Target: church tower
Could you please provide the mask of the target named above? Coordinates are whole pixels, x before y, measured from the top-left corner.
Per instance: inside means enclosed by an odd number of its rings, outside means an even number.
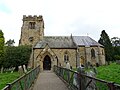
[[[19,45],[34,45],[39,41],[43,39],[44,33],[44,24],[43,17],[42,16],[38,16],[34,15],[35,16],[27,15],[29,16],[23,15],[23,24],[21,28],[21,35],[19,43]]]

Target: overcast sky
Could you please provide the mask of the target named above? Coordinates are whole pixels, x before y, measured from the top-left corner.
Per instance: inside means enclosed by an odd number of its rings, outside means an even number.
[[[120,0],[0,0],[0,29],[4,32],[5,40],[14,39],[16,43],[17,46],[20,38],[20,34],[21,30],[22,22],[23,15],[42,15],[44,20],[45,26],[45,35],[47,36],[51,35],[50,36],[54,35],[55,36],[70,36],[72,32],[72,35],[76,36],[80,35],[81,36],[87,36],[87,35],[91,37],[97,41],[100,37],[101,31],[104,30],[107,32],[110,38],[115,37],[113,36],[120,37]]]

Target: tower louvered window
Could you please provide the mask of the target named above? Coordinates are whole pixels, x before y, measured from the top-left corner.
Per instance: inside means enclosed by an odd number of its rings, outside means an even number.
[[[29,22],[29,29],[35,29],[35,22]]]

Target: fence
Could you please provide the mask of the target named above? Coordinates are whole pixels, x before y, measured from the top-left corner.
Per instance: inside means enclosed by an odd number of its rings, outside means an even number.
[[[6,87],[5,87],[1,90],[28,90],[31,86],[34,81],[37,77],[40,71],[40,66],[39,66],[34,69],[30,71],[26,74],[17,79],[11,83],[7,84]]]
[[[94,78],[90,76],[87,76],[86,74],[75,72],[75,71],[60,67],[56,66],[54,66],[54,72],[61,78],[69,85],[69,89],[70,88],[73,90],[120,90],[120,85],[116,84],[112,82],[108,82],[100,79]]]

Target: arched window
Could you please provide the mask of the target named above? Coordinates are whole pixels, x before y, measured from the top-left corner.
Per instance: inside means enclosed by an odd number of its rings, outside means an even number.
[[[69,61],[69,57],[67,52],[65,52],[64,57],[64,62],[68,62]]]
[[[91,52],[91,58],[95,58],[95,51],[92,47]]]

